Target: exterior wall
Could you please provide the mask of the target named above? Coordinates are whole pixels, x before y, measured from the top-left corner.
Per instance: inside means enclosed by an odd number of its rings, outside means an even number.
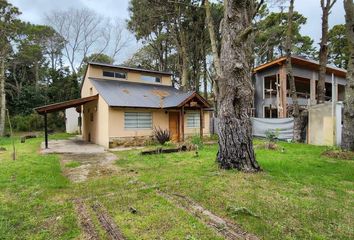
[[[83,140],[87,141],[91,140],[91,142],[101,145],[107,148],[109,147],[109,135],[108,130],[109,122],[109,109],[107,104],[100,95],[98,100],[83,105],[82,128],[82,132]],[[91,122],[91,114],[93,114],[93,119]]]
[[[199,135],[200,133],[200,129],[199,127],[195,128],[188,128],[187,123],[187,114],[185,114],[184,123],[184,129],[185,137],[196,135]],[[206,136],[210,135],[210,112],[204,112],[204,120],[203,118],[204,124],[203,131],[203,135]],[[199,113],[199,111],[186,111],[186,113],[191,112],[195,112]]]
[[[116,108],[109,108],[109,139],[131,138],[134,137],[149,137],[153,135],[153,129],[124,129],[124,112],[152,112],[152,120],[153,126],[159,127],[162,129],[169,129],[169,114],[164,111],[166,110],[159,110],[150,109],[152,110],[142,109],[138,109]],[[204,122],[203,135],[210,135],[210,112],[204,112]],[[187,128],[187,120],[185,116],[184,124],[184,128],[185,136],[189,136],[201,133],[199,128]]]
[[[76,110],[76,108],[69,108],[65,110],[66,126],[66,132],[69,133],[75,133],[79,131],[78,121],[79,117],[79,114]]]
[[[112,108],[112,106],[109,110],[109,138],[116,138],[139,137],[153,136],[153,129],[124,129],[124,112],[152,112],[152,121],[153,127],[156,126],[160,127],[162,129],[169,129],[169,117],[168,113],[166,114],[164,110],[144,109],[138,109],[116,108]]]
[[[161,77],[161,83],[149,83],[150,84],[165,85],[172,86],[172,81],[171,76],[166,75],[162,75],[150,73],[142,73],[131,71],[123,70],[115,68],[106,67],[100,66],[96,66],[90,65],[87,74],[88,77],[104,79],[115,80],[122,80],[134,82],[146,83],[148,83],[144,81],[140,79],[142,75],[147,75],[157,77]],[[103,70],[108,71],[118,71],[127,73],[127,79],[120,79],[108,77],[104,77],[103,74]]]

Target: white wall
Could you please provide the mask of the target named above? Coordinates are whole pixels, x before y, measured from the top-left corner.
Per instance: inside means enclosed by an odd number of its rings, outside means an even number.
[[[66,132],[69,133],[74,133],[79,131],[78,121],[79,115],[79,114],[76,110],[76,108],[69,108],[65,110],[66,124]]]

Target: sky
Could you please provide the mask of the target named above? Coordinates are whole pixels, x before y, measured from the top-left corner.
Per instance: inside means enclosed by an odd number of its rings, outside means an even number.
[[[13,5],[19,8],[22,13],[20,18],[25,21],[28,21],[35,24],[44,24],[44,16],[54,10],[64,10],[70,8],[77,8],[86,7],[95,11],[104,16],[110,17],[114,19],[119,18],[123,21],[129,18],[128,5],[129,7],[129,0],[9,0]],[[295,10],[304,15],[307,19],[307,24],[301,28],[302,34],[308,35],[314,39],[316,45],[319,43],[321,34],[321,15],[320,0],[295,0]],[[343,0],[337,0],[337,1],[332,10],[329,20],[329,26],[332,27],[333,25],[345,23],[344,17]],[[140,44],[132,38],[133,39],[124,50],[122,50],[120,55],[117,60],[120,63],[127,59],[139,48]]]

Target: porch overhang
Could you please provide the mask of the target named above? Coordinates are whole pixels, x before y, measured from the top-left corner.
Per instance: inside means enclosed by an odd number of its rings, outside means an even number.
[[[35,108],[34,110],[39,114],[44,115],[44,114],[58,111],[63,110],[68,108],[77,107],[89,102],[93,101],[98,99],[98,95],[96,95],[92,96],[83,98],[75,99],[67,101],[57,103],[43,106]]]
[[[83,98],[75,99],[67,101],[57,103],[43,106],[35,108],[34,110],[39,114],[43,115],[44,117],[44,123],[45,143],[45,147],[47,150],[48,146],[48,130],[47,117],[47,113],[50,113],[74,107],[78,107],[86,103],[97,100],[99,95],[95,95],[93,96]]]

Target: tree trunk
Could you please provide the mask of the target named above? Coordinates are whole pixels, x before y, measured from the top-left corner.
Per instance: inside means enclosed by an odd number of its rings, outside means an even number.
[[[319,59],[320,68],[319,69],[319,79],[317,87],[317,91],[318,95],[317,100],[318,103],[324,103],[325,101],[325,96],[326,88],[325,90],[326,69],[328,57],[328,20],[329,14],[332,7],[336,0],[326,0],[326,4],[325,5],[325,0],[321,0],[322,16],[322,35],[320,44]]]
[[[211,45],[213,57],[213,62],[216,73],[216,75],[212,80],[212,88],[214,99],[214,110],[215,116],[218,116],[218,96],[219,90],[217,82],[219,78],[220,78],[222,73],[220,64],[220,60],[218,51],[217,46],[217,41],[214,28],[213,20],[211,14],[210,5],[208,0],[205,0],[206,18]]]
[[[203,81],[204,93],[204,97],[207,101],[208,99],[208,79],[207,81],[208,76],[207,71],[207,66],[206,57],[205,48],[203,51]]]
[[[346,14],[346,23],[347,35],[349,51],[349,60],[347,72],[347,83],[345,91],[344,112],[344,119],[343,138],[342,145],[343,149],[347,150],[354,151],[354,5],[353,0],[344,0],[344,6]]]
[[[6,106],[5,87],[5,54],[0,53],[0,136],[4,136],[5,132],[5,122]]]
[[[299,109],[298,101],[296,91],[295,79],[294,78],[291,59],[292,39],[292,24],[293,14],[294,4],[294,0],[290,0],[290,3],[288,15],[288,24],[286,40],[285,46],[286,50],[286,56],[287,76],[289,81],[290,89],[292,100],[292,108],[293,106],[292,114],[294,121],[293,140],[297,142],[301,141],[301,119]]]
[[[251,46],[247,31],[252,25],[255,4],[255,0],[224,0],[224,15],[222,31],[222,43],[220,59],[221,71],[221,76],[217,82],[219,87],[218,101],[219,129],[219,150],[217,156],[217,160],[221,168],[228,169],[235,168],[242,171],[251,172],[255,172],[261,170],[256,160],[253,148],[251,122],[249,114],[252,106],[253,96],[253,91],[251,79],[251,71],[248,57],[251,50]]]

